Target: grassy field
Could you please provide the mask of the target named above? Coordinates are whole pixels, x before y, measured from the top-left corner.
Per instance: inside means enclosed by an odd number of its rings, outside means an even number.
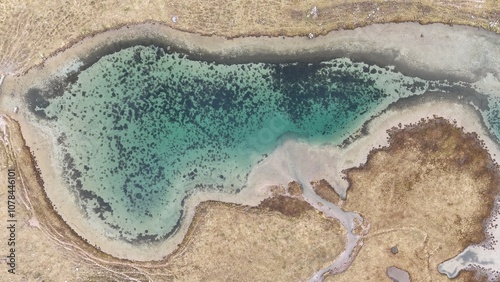
[[[364,239],[364,245],[355,261],[346,272],[333,277],[332,281],[384,281],[387,277],[385,270],[391,266],[396,266],[409,272],[413,281],[449,281],[445,275],[441,275],[437,270],[438,264],[458,254],[470,244],[478,244],[484,240],[483,221],[489,216],[494,204],[494,195],[498,193],[499,176],[497,167],[486,150],[482,147],[475,134],[466,132],[443,119],[431,119],[400,129],[394,129],[389,132],[390,146],[372,151],[363,166],[348,170],[347,175],[351,181],[344,209],[355,211],[365,216],[371,224],[370,232]],[[454,281],[474,281],[472,272],[466,272],[459,275]],[[396,255],[391,252],[392,246],[397,246],[399,251]],[[366,205],[370,201],[377,204]]]
[[[400,0],[388,1],[378,0],[372,1],[348,0],[274,0],[221,0],[217,1],[183,0],[173,1],[157,0],[131,1],[105,0],[101,1],[91,0],[74,1],[66,0],[43,1],[39,0],[5,0],[0,2],[0,74],[18,74],[33,66],[42,62],[43,58],[48,56],[88,35],[124,25],[149,21],[159,22],[180,30],[207,35],[218,35],[226,37],[236,37],[252,35],[287,36],[306,36],[310,33],[317,35],[340,29],[350,29],[375,23],[415,21],[425,24],[439,22],[449,24],[462,24],[480,27],[500,33],[500,0],[450,1],[436,1],[430,0],[414,1]],[[317,16],[311,15],[311,9],[316,6],[318,11]],[[171,20],[177,18],[175,23]]]

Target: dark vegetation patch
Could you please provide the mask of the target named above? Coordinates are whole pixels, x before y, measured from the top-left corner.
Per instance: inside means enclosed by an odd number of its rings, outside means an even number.
[[[299,217],[304,213],[310,210],[314,210],[314,208],[306,202],[302,200],[295,198],[288,197],[279,195],[275,197],[268,198],[262,201],[258,207],[272,211],[277,211],[287,216],[295,217]]]
[[[335,192],[334,188],[324,179],[320,179],[322,180],[310,182],[316,194],[325,200],[335,204],[337,204],[340,199],[339,195]]]
[[[293,196],[298,196],[302,195],[303,191],[302,185],[296,181],[293,181],[288,184],[288,192]]]

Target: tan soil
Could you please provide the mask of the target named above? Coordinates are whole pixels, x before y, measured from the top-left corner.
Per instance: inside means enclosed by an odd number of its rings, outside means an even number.
[[[400,129],[395,128],[389,131],[390,145],[371,152],[365,165],[346,171],[351,183],[344,208],[361,213],[371,224],[371,230],[364,240],[364,244],[355,261],[345,273],[334,277],[333,281],[379,281],[388,280],[385,271],[390,265],[409,271],[413,281],[445,281],[449,279],[437,272],[437,265],[459,253],[471,243],[481,243],[485,238],[483,222],[490,214],[499,182],[498,168],[474,133],[466,133],[443,119],[431,119]],[[471,274],[461,274],[457,281],[470,281]],[[399,251],[396,255],[391,252],[392,246],[397,246]]]

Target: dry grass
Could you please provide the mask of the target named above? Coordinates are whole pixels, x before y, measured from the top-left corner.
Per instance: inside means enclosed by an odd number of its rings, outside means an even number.
[[[304,36],[310,33],[322,34],[339,29],[349,29],[374,23],[416,21],[423,23],[440,22],[450,24],[462,24],[480,27],[500,33],[500,3],[496,0],[454,1],[436,1],[430,0],[414,1],[396,0],[392,1],[328,0],[278,0],[274,1],[262,0],[220,0],[216,1],[184,0],[171,1],[159,0],[146,0],[142,1],[128,0],[121,1],[111,0],[98,1],[92,0],[75,1],[6,0],[0,2],[0,74],[18,74],[43,61],[41,55],[48,56],[88,35],[129,24],[150,21],[160,22],[180,30],[208,35],[218,35],[228,37],[235,37],[252,35],[291,36]],[[318,6],[319,16],[315,19],[307,16],[313,6]],[[174,15],[178,17],[178,23],[171,22]]]
[[[465,132],[442,119],[423,121],[417,126],[410,126],[405,129],[393,129],[390,133],[390,147],[374,150],[370,155],[365,166],[347,171],[351,182],[344,208],[361,213],[371,224],[371,230],[364,240],[364,245],[351,267],[343,274],[333,277],[335,281],[379,281],[388,280],[385,271],[391,265],[409,271],[413,281],[446,281],[447,277],[436,272],[438,264],[458,254],[471,243],[481,243],[484,239],[483,222],[490,214],[499,182],[498,169],[475,135]],[[461,273],[457,281],[470,281],[471,273]],[[397,245],[400,251],[395,256],[389,249]]]
[[[197,207],[197,213],[200,215],[191,227],[192,231],[186,240],[184,246],[169,259],[169,268],[174,271],[176,279],[180,281],[303,281],[309,278],[315,271],[326,266],[337,258],[344,247],[345,234],[342,227],[338,221],[326,219],[321,216],[311,208],[303,211],[299,216],[292,217],[286,216],[278,211],[264,211],[259,208],[253,208],[227,204],[206,202]]]
[[[269,201],[265,209],[248,209],[243,207],[220,205],[202,205],[199,209],[199,218],[186,240],[183,249],[164,262],[138,263],[115,259],[92,247],[74,233],[54,211],[41,186],[29,153],[15,124],[12,120],[9,124],[11,148],[2,143],[0,150],[0,182],[5,183],[6,167],[16,166],[25,184],[19,187],[18,218],[19,222],[18,281],[87,281],[149,279],[164,281],[177,278],[214,280],[242,275],[257,280],[279,277],[288,280],[303,279],[336,257],[344,242],[338,223],[329,221],[292,199],[281,207]],[[403,1],[310,0],[204,1],[187,0],[169,1],[156,0],[144,1],[127,0],[121,1],[78,1],[0,0],[0,74],[18,74],[43,61],[42,57],[51,55],[88,35],[125,25],[147,21],[160,22],[177,29],[208,35],[234,37],[250,35],[303,36],[310,33],[323,34],[336,29],[349,29],[374,23],[412,21],[472,25],[500,33],[500,4],[498,0],[470,1]],[[492,207],[479,204],[490,196],[491,174],[479,169],[487,163],[484,151],[468,141],[458,150],[456,145],[468,138],[454,129],[449,129],[450,136],[432,136],[452,141],[439,145],[435,158],[423,158],[421,152],[431,156],[433,142],[426,148],[422,142],[401,141],[400,150],[385,150],[374,152],[367,166],[349,173],[353,180],[347,208],[361,212],[372,221],[372,230],[354,264],[345,274],[351,282],[358,276],[378,277],[377,267],[396,265],[417,275],[416,270],[425,269],[421,277],[443,279],[435,271],[436,264],[455,254],[466,244],[481,240],[480,221]],[[406,170],[397,172],[407,176],[402,178],[388,167],[398,168],[401,162],[407,162]],[[387,249],[398,243],[400,253],[396,259]],[[315,4],[319,10],[319,18],[306,17]],[[395,229],[393,220],[399,216],[405,218]],[[365,205],[367,201],[384,203],[381,210],[379,205]],[[259,270],[255,271],[255,265],[248,260],[259,261]],[[281,214],[298,209],[292,217]],[[438,208],[447,211],[434,218]],[[208,261],[215,249],[220,255]],[[178,22],[173,24],[171,18],[178,15]],[[444,157],[454,153],[462,158]],[[1,213],[0,221],[5,222],[5,213]],[[2,264],[1,272],[5,273],[6,264]]]

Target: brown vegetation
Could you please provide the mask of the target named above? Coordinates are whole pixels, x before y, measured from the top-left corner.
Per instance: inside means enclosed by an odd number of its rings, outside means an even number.
[[[338,221],[324,218],[312,209],[303,210],[300,216],[290,217],[276,211],[267,211],[261,207],[248,207],[217,202],[204,202],[197,207],[197,218],[190,227],[191,232],[186,238],[181,248],[168,259],[169,266],[178,281],[295,281],[306,280],[317,270],[324,267],[336,259],[343,249],[345,244],[345,232]],[[301,205],[302,201],[288,197],[287,205]]]
[[[408,271],[414,281],[434,281],[447,280],[446,276],[437,273],[438,264],[458,254],[471,243],[481,243],[485,238],[483,222],[490,214],[499,182],[498,168],[474,133],[464,133],[462,129],[441,118],[424,120],[419,123],[402,128],[394,128],[388,132],[390,137],[390,146],[380,149],[376,149],[371,152],[365,165],[346,171],[351,183],[344,208],[361,213],[371,224],[371,230],[364,240],[364,245],[353,264],[345,273],[334,277],[336,281],[381,281],[386,278],[385,270],[391,265]],[[459,281],[467,281],[471,276],[471,273],[459,275]],[[394,254],[390,251],[393,246],[398,246],[398,253]]]
[[[280,195],[274,197],[268,198],[262,201],[259,207],[265,209],[272,211],[277,211],[284,215],[294,217],[298,217],[304,213],[308,211],[314,210],[314,208],[304,201],[298,199]]]
[[[324,179],[320,179],[322,180],[311,182],[311,184],[315,193],[325,200],[335,204],[339,204],[340,197],[339,196],[335,191],[333,187]]]

